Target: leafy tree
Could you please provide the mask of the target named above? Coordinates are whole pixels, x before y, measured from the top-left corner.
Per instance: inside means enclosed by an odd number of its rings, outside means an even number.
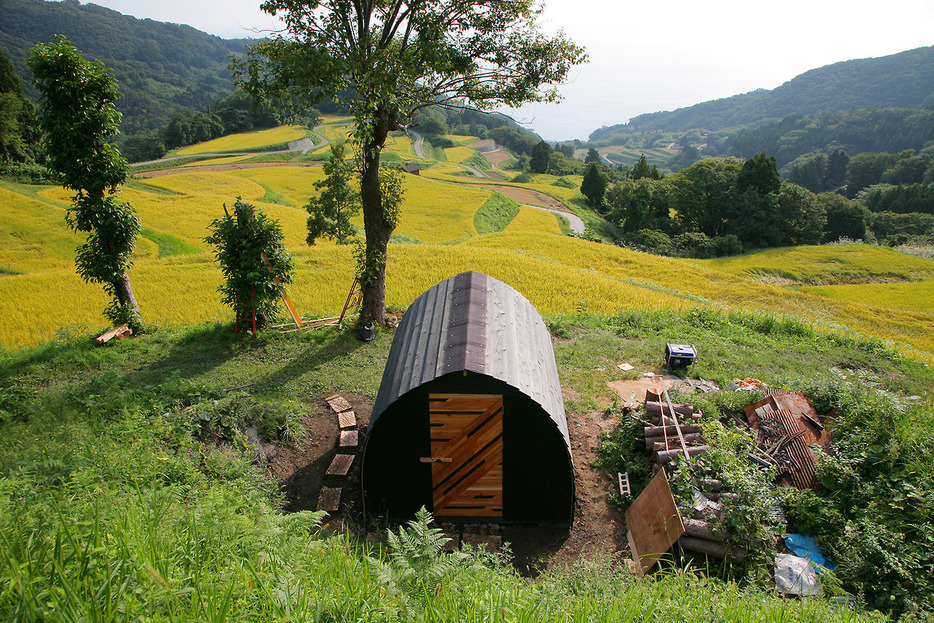
[[[845,237],[853,240],[863,240],[867,238],[868,227],[872,217],[871,212],[865,207],[836,193],[828,193],[817,194],[817,200],[825,212],[826,216],[826,224],[824,228],[823,237],[823,242],[833,242]]]
[[[604,204],[604,197],[607,189],[608,181],[607,176],[596,163],[591,163],[588,167],[583,178],[580,189],[590,205],[597,208],[602,208]]]
[[[141,324],[139,308],[126,271],[131,265],[135,241],[140,229],[140,222],[129,203],[117,200],[118,187],[126,181],[129,171],[127,161],[107,138],[117,132],[121,116],[113,104],[119,96],[113,76],[103,63],[84,60],[74,46],[61,35],[48,45],[37,45],[28,61],[42,97],[40,118],[46,134],[45,147],[52,168],[61,174],[63,186],[76,192],[66,217],[71,229],[89,234],[87,241],[77,248],[76,267],[79,275],[88,283],[100,283],[113,300],[104,313],[113,323],[126,322],[137,330]]]
[[[332,144],[330,158],[324,166],[325,179],[315,182],[314,187],[321,192],[306,205],[306,209],[310,215],[307,221],[308,234],[306,239],[309,244],[313,245],[318,237],[325,237],[335,240],[340,244],[344,244],[354,235],[355,229],[350,219],[360,211],[360,192],[352,187],[351,181],[354,176],[353,164],[345,159],[345,143]]]
[[[598,163],[598,165],[601,161],[601,157],[598,151],[594,148],[589,148],[584,161],[585,164]]]
[[[780,189],[781,184],[776,158],[767,156],[765,152],[761,152],[744,163],[737,178],[737,187],[741,192],[752,190],[762,197],[772,193],[777,193]]]
[[[644,154],[642,154],[637,162],[633,167],[629,174],[629,178],[632,180],[636,180],[645,178],[657,180],[663,177],[654,164],[651,168],[648,164]]]
[[[845,184],[849,158],[845,152],[841,150],[835,150],[827,157],[827,163],[823,181],[822,190],[832,191],[841,187]]]
[[[24,163],[33,161],[38,154],[36,146],[39,142],[39,134],[36,125],[34,104],[24,97],[24,90],[11,62],[0,49],[0,163]]]
[[[531,0],[500,2],[469,0],[349,2],[345,0],[266,0],[260,8],[283,19],[286,31],[256,44],[244,60],[234,62],[235,78],[251,94],[269,99],[288,95],[312,104],[324,99],[339,100],[352,110],[355,120],[354,140],[358,154],[365,236],[362,320],[383,323],[385,308],[385,268],[387,245],[396,222],[386,209],[380,177],[380,155],[390,132],[404,127],[418,110],[433,105],[464,107],[516,106],[531,101],[557,101],[558,93],[552,86],[563,81],[571,67],[587,58],[583,50],[560,34],[551,38],[540,32],[537,22],[540,6]]]
[[[793,184],[782,184],[778,194],[779,234],[774,246],[819,244],[822,238],[824,227],[826,223],[826,211],[813,193]]]
[[[574,156],[575,147],[573,142],[566,142],[561,144],[557,143],[554,146],[554,152],[560,152],[566,159],[572,159]]]
[[[294,268],[292,258],[282,242],[283,236],[278,222],[269,218],[260,210],[237,197],[232,216],[224,205],[225,216],[212,221],[209,227],[211,234],[204,239],[214,250],[215,257],[220,265],[225,281],[217,288],[222,296],[222,302],[234,310],[238,318],[245,318],[251,306],[256,308],[257,322],[261,326],[277,315],[280,309],[280,294],[282,285],[292,283]],[[271,273],[263,261],[261,254],[265,254],[272,267]]]
[[[737,190],[737,181],[742,161],[734,158],[710,158],[698,162],[672,176],[679,189],[672,207],[676,212],[683,231],[699,231],[712,238],[729,233],[726,226],[729,219],[735,215],[742,215],[741,202]]]
[[[548,143],[542,140],[535,145],[532,150],[529,165],[531,172],[542,174],[548,173],[553,150]]]

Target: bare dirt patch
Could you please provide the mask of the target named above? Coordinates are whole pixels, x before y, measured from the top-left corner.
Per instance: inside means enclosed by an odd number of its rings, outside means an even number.
[[[222,172],[226,171],[268,167],[308,167],[323,166],[319,163],[300,163],[290,162],[272,163],[267,162],[263,163],[236,163],[212,165],[199,165],[180,167],[168,169],[147,171],[134,173],[134,177],[141,178],[152,178],[181,173],[198,172]]]
[[[483,154],[486,159],[492,164],[496,165],[508,160],[513,157],[507,152],[503,151],[494,151],[492,152],[488,152]]]
[[[607,493],[614,486],[611,478],[593,466],[601,432],[615,425],[612,417],[598,411],[580,416],[569,416],[568,423],[574,461],[576,506],[574,524],[571,530],[542,526],[517,526],[483,527],[483,532],[498,533],[511,547],[515,566],[523,573],[534,574],[554,564],[568,566],[581,559],[615,555],[626,550],[626,537],[620,515],[608,501]],[[367,530],[363,515],[359,459],[363,436],[369,423],[372,405],[369,398],[340,391],[356,413],[361,446],[351,449],[338,447],[339,432],[337,417],[322,397],[315,401],[312,412],[303,420],[307,430],[307,442],[300,448],[268,444],[263,446],[270,474],[278,482],[285,499],[287,512],[316,509],[321,488],[341,487],[340,511],[328,517],[329,529],[348,531],[363,539]],[[329,476],[325,472],[336,454],[352,452],[356,457],[346,477]],[[577,394],[572,388],[564,391],[569,395]]]
[[[560,201],[544,193],[534,190],[505,185],[498,185],[478,184],[482,187],[499,192],[515,200],[520,204],[524,204],[543,207],[565,212],[569,212],[568,208]]]

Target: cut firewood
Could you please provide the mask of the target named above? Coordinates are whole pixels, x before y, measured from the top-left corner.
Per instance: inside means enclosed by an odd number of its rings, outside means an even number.
[[[134,332],[129,328],[127,324],[123,324],[109,330],[96,338],[97,343],[102,344],[106,343],[114,338],[122,339],[130,335]]]

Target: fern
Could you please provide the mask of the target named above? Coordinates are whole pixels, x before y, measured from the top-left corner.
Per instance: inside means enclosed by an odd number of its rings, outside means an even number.
[[[388,532],[388,561],[368,557],[378,582],[387,588],[387,592],[395,594],[404,610],[408,608],[412,599],[424,594],[437,594],[443,583],[456,581],[461,571],[483,566],[477,558],[461,552],[442,552],[443,548],[450,539],[438,528],[432,527],[433,515],[423,507],[416,514],[414,519],[398,529],[398,533]]]

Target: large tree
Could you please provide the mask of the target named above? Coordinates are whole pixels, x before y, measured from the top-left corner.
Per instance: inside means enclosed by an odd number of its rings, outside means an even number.
[[[532,0],[266,0],[260,8],[283,19],[285,31],[255,45],[244,60],[234,64],[237,80],[249,93],[266,98],[301,98],[310,105],[325,99],[341,101],[353,111],[366,240],[363,276],[363,319],[383,323],[385,306],[385,267],[388,242],[396,221],[392,212],[385,210],[379,173],[381,151],[390,132],[405,127],[417,110],[432,105],[488,109],[497,105],[517,106],[528,102],[557,101],[556,84],[562,83],[571,67],[587,59],[583,50],[560,33],[554,37],[543,34],[536,23],[542,7]]]
[[[67,39],[59,35],[52,43],[37,45],[28,61],[41,95],[40,121],[46,134],[45,147],[51,168],[61,174],[63,186],[76,193],[67,214],[68,224],[76,231],[87,233],[87,241],[78,248],[75,262],[78,273],[88,282],[101,284],[113,299],[105,313],[114,323],[125,322],[137,329],[141,323],[139,310],[126,270],[130,267],[135,242],[141,223],[129,203],[117,200],[117,192],[129,175],[129,164],[109,139],[117,133],[121,116],[113,104],[120,95],[111,72],[100,61],[86,61]]]

